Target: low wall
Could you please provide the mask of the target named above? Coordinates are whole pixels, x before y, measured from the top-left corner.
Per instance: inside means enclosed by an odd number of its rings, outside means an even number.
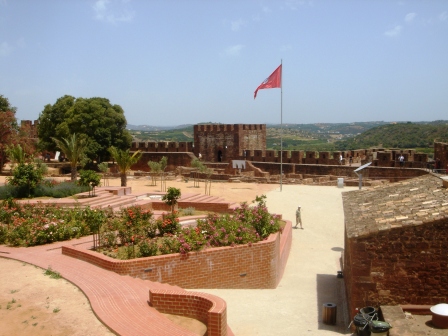
[[[313,176],[317,175],[321,176],[330,175],[337,177],[349,177],[357,179],[358,177],[353,171],[359,167],[339,165],[327,165],[305,164],[283,164],[282,169],[284,174],[292,176],[302,174],[305,179],[307,174]],[[363,178],[374,179],[387,179],[391,182],[395,182],[428,174],[430,172],[424,169],[412,168],[375,167],[373,166],[369,166],[361,171]],[[280,171],[280,163],[256,162],[252,162],[252,165],[259,168],[263,171],[268,172],[272,175],[278,175]]]
[[[164,290],[150,289],[149,294],[149,304],[162,313],[178,315],[196,319],[207,325],[207,336],[225,336],[232,333],[228,333],[227,318],[227,311],[225,301],[218,297],[210,294],[195,292],[187,292],[183,290],[176,291],[170,290]]]
[[[76,246],[62,246],[62,254],[86,261],[108,270],[113,271],[121,275],[127,275],[147,280],[175,285],[185,288],[212,288],[235,289],[271,289],[276,288],[282,277],[291,246],[292,238],[291,222],[286,220],[286,225],[282,233],[271,234],[266,240],[254,244],[238,245],[234,247],[226,247],[212,248],[196,252],[192,252],[185,256],[178,254],[166,255],[128,260],[117,260],[96,252]]]

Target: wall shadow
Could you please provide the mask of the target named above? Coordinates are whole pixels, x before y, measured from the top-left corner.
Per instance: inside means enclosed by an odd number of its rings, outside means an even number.
[[[318,326],[319,330],[325,330],[332,331],[339,334],[350,335],[355,335],[347,328],[350,323],[349,319],[344,286],[344,278],[337,278],[337,274],[317,274],[316,279],[317,301],[316,303],[318,312]],[[332,303],[336,305],[336,325],[330,325],[323,323],[323,307],[325,303]]]

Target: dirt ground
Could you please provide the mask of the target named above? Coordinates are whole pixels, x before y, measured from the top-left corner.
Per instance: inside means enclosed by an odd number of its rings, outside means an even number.
[[[0,336],[19,335],[47,336],[72,335],[113,335],[95,316],[86,297],[76,286],[63,279],[53,279],[44,275],[44,270],[22,262],[6,259],[0,257]],[[211,195],[221,197],[230,202],[251,202],[258,195],[262,195],[279,186],[274,184],[261,184],[216,182],[211,185]],[[160,183],[156,186],[150,186],[150,180],[145,178],[134,178],[130,176],[127,185],[132,187],[132,193],[138,193],[161,190]],[[204,182],[200,182],[200,188],[194,187],[193,182],[186,182],[179,178],[165,183],[167,187],[181,188],[182,193],[192,193],[205,194]],[[169,317],[177,323],[193,331],[197,331],[198,335],[203,334],[204,326],[198,321],[173,316]],[[108,179],[109,186],[120,186],[120,179]],[[5,177],[0,175],[0,184],[5,183]],[[57,178],[64,180],[68,178]]]

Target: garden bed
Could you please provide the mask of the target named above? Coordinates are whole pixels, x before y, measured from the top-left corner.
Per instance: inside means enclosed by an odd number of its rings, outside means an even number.
[[[287,221],[283,231],[272,234],[265,240],[252,244],[210,248],[196,252],[191,252],[186,255],[176,254],[171,254],[127,260],[117,260],[91,250],[76,246],[62,246],[62,254],[70,256],[87,262],[122,275],[127,275],[153,281],[167,283],[185,288],[195,288],[262,289],[275,289],[282,277],[291,246],[292,238],[291,221]]]

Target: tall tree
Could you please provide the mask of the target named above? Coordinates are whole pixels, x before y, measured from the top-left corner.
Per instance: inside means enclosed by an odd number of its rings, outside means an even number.
[[[1,172],[6,161],[6,151],[8,147],[17,143],[18,139],[18,130],[17,121],[15,115],[16,108],[11,106],[8,99],[2,95],[0,95],[0,172]]]
[[[121,182],[121,186],[127,186],[127,173],[130,169],[132,165],[133,165],[139,161],[142,155],[141,151],[137,151],[132,154],[130,153],[129,149],[125,150],[121,150],[114,147],[109,147],[109,151],[111,155],[116,162],[120,172]]]
[[[126,149],[130,147],[132,137],[126,129],[127,124],[123,109],[118,105],[112,105],[108,99],[96,97],[92,98],[75,98],[72,96],[67,95],[58,99],[54,105],[47,104],[39,117],[38,135],[41,149],[56,150],[55,145],[52,141],[52,138],[65,138],[74,133],[85,138],[88,144],[84,152],[88,158],[99,162],[103,161],[109,157],[108,148],[112,146],[121,149]]]
[[[70,137],[60,139],[52,138],[58,148],[60,148],[70,162],[71,168],[71,181],[75,181],[77,176],[77,167],[84,157],[87,144],[86,140],[81,138],[74,132]]]

